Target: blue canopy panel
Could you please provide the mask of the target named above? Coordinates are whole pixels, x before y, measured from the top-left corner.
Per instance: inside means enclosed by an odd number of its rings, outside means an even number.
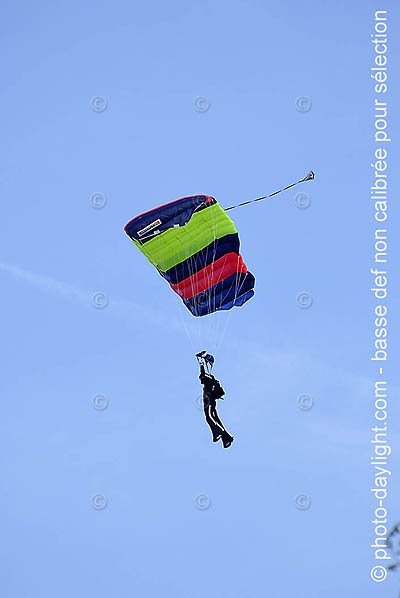
[[[156,235],[171,228],[183,226],[188,223],[195,212],[217,203],[215,199],[209,196],[201,195],[179,199],[149,211],[133,219],[125,226],[125,230],[128,235],[137,241],[144,243]]]
[[[218,283],[212,287],[189,299],[183,299],[186,306],[194,316],[203,316],[218,310],[228,310],[235,306],[240,307],[254,295],[255,277],[249,272],[245,273],[236,273]]]

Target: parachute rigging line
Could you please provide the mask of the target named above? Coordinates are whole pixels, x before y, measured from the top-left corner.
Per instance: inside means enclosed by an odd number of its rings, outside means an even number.
[[[309,180],[313,180],[315,177],[314,171],[310,171],[306,176],[298,181],[287,186],[277,191],[276,191],[269,195],[261,197],[251,200],[226,208],[224,208],[225,212],[251,203],[260,201],[274,196],[299,184],[300,183],[305,182]]]

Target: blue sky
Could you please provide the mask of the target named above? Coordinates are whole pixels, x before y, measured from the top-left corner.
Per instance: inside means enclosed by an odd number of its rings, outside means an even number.
[[[397,596],[400,580],[392,575],[380,586],[370,581],[373,501],[371,494],[370,441],[372,383],[376,370],[370,363],[373,300],[369,292],[373,223],[369,196],[373,91],[368,72],[374,58],[370,41],[374,10],[390,10],[390,93],[391,265],[400,248],[395,233],[398,222],[398,104],[399,8],[397,2],[290,2],[190,0],[186,2],[5,2],[1,21],[2,73],[1,215],[0,264],[2,320],[1,431],[2,509],[1,594],[10,598],[91,596],[200,598],[211,593],[219,598],[281,597],[314,598]],[[269,193],[304,176],[312,168],[317,179],[273,199],[230,212],[241,235],[243,257],[256,278],[256,296],[241,309],[216,316],[214,324],[225,332],[214,370],[228,393],[219,413],[236,440],[228,452],[213,443],[196,401],[200,391],[194,351],[215,348],[211,319],[196,322],[122,231],[125,223],[137,214],[185,195],[210,194],[226,206]],[[398,410],[399,284],[393,267],[389,300],[391,357],[386,370],[391,387],[390,440],[393,447],[389,524],[400,520],[398,465]],[[295,297],[304,290],[314,297],[311,309],[298,309]],[[310,208],[298,210],[294,200],[297,190],[310,194]],[[311,394],[315,404],[309,412],[298,409],[298,395]],[[312,497],[307,511],[296,509],[294,498],[302,492]],[[99,114],[90,108],[93,96],[106,97],[107,109]],[[88,199],[97,191],[108,199],[103,209],[94,209]],[[109,300],[104,310],[92,307],[92,295],[103,292]],[[93,408],[92,397],[105,394],[109,407],[100,411]],[[90,502],[97,493],[107,497],[107,507],[96,511]],[[311,110],[303,113],[295,108],[299,96],[311,98]],[[194,100],[201,95],[211,103],[207,112],[195,111]],[[209,509],[195,508],[198,495],[208,496]]]

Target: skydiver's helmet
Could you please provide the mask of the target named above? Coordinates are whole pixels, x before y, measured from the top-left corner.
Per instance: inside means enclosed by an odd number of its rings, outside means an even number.
[[[204,360],[207,370],[210,374],[212,368],[214,364],[214,359],[213,355],[209,354],[205,351],[203,351],[195,355],[199,361],[202,359]]]
[[[214,357],[210,354],[206,354],[205,359],[207,369],[209,373],[210,373],[214,364]]]

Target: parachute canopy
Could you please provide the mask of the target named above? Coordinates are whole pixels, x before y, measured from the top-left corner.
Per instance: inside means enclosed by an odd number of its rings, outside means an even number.
[[[186,306],[194,316],[202,316],[220,310],[228,310],[235,306],[240,307],[254,295],[255,278],[247,269],[239,252],[240,242],[234,223],[213,197],[201,195],[179,199],[145,213],[131,220],[125,227],[125,231],[135,244],[168,282],[173,290],[180,296]]]

